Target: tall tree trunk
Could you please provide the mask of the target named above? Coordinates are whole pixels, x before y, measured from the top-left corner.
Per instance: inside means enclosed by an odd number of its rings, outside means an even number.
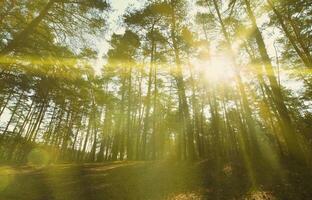
[[[157,66],[158,65],[154,64],[154,78],[153,76],[154,82],[154,91],[153,108],[153,118],[152,135],[152,140],[151,138],[152,146],[152,159],[155,160],[157,155],[157,139],[156,134],[157,130],[157,97],[158,93],[157,88]],[[155,42],[154,48],[154,52],[156,52],[157,46],[157,45]]]
[[[13,95],[14,90],[12,89],[7,98],[6,99],[5,103],[2,105],[1,104],[0,113],[0,117],[1,117],[10,100],[12,95]]]
[[[127,120],[127,160],[129,160],[133,159],[133,155],[132,138],[131,132],[132,130],[131,122],[132,100],[132,67],[131,65],[129,69],[128,80],[128,103]]]
[[[78,158],[79,161],[83,161],[85,157],[87,147],[88,141],[89,143],[89,138],[92,127],[92,120],[94,120],[90,117],[89,116],[88,126],[85,138],[84,139],[83,147],[81,151],[82,156],[81,154]]]
[[[287,108],[284,102],[284,98],[281,89],[278,84],[269,56],[267,52],[263,38],[261,33],[257,25],[255,17],[250,4],[249,0],[244,0],[246,7],[247,13],[252,23],[253,28],[256,41],[264,66],[265,66],[266,74],[269,80],[272,91],[273,97],[273,101],[275,104],[280,117],[282,122],[281,126],[284,136],[289,152],[293,157],[298,159],[302,161],[306,158],[304,158],[303,150],[300,144],[294,127]]]
[[[11,124],[12,120],[13,120],[18,108],[19,108],[23,95],[24,95],[23,92],[19,95],[19,96],[17,101],[15,105],[11,114],[11,116],[6,126],[6,127],[3,132],[0,138],[0,143],[1,141],[1,137],[3,140],[3,138],[7,133],[8,129]]]
[[[27,113],[23,123],[19,130],[18,135],[21,136],[27,123],[29,122],[29,117],[30,117],[33,110],[32,110],[34,103],[34,101],[32,101],[32,102]]]
[[[36,121],[32,129],[31,130],[30,136],[29,136],[28,140],[31,141],[35,141],[39,129],[44,117],[45,111],[47,105],[46,101],[48,100],[44,100],[42,103],[41,107],[40,105],[40,110],[37,117]]]
[[[119,159],[123,159],[124,147],[123,148],[124,142],[124,132],[123,134],[124,128],[124,120],[125,100],[125,92],[126,84],[125,73],[126,72],[122,71],[121,78],[121,100],[119,109],[117,112],[117,116],[118,116],[116,125],[118,125],[115,128],[116,134],[115,134],[113,139],[112,156],[112,160],[117,160],[119,154]]]
[[[187,141],[188,159],[192,160],[196,158],[194,146],[194,137],[192,127],[192,122],[191,122],[189,109],[186,96],[185,88],[185,84],[183,78],[180,55],[179,49],[177,44],[176,25],[176,17],[174,1],[171,0],[170,3],[172,11],[171,12],[171,34],[170,36],[172,41],[175,58],[175,61],[177,66],[176,73],[174,77],[175,78],[178,90],[178,95],[180,100],[181,106],[180,106],[183,121],[183,125],[185,126],[185,130],[187,134]]]
[[[142,144],[141,159],[146,160],[147,158],[146,146],[147,140],[147,135],[149,128],[149,120],[151,105],[151,93],[153,72],[154,60],[154,50],[155,42],[153,38],[152,37],[151,46],[151,50],[150,63],[148,79],[148,87],[146,99],[146,104],[144,120],[142,138]],[[153,35],[154,28],[152,28],[152,33]]]

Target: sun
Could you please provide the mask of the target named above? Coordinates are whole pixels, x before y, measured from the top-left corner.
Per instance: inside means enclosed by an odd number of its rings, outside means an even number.
[[[196,61],[195,66],[196,64],[203,74],[205,80],[210,83],[219,84],[230,84],[234,77],[234,68],[233,63],[228,55],[220,55],[216,56],[215,56],[208,60],[202,60]]]

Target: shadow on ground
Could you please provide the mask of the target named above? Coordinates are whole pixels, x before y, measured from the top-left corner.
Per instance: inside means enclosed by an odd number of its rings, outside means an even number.
[[[114,162],[102,164],[96,164],[74,165],[70,164],[58,165],[41,168],[36,168],[27,166],[21,167],[12,167],[4,166],[0,168],[0,200],[103,200],[128,200],[152,200],[162,199],[166,200],[207,199],[252,199],[256,200],[265,199],[282,199],[280,200],[312,199],[312,177],[309,171],[299,166],[294,166],[280,173],[259,166],[255,177],[257,184],[251,181],[243,166],[235,165],[224,165],[220,167],[214,165],[208,161],[196,163],[178,162],[159,162]]]

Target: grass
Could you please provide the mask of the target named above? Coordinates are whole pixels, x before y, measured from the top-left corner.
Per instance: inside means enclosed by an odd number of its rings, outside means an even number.
[[[249,200],[272,199],[291,200],[312,199],[312,177],[311,172],[298,166],[287,164],[288,168],[283,170],[282,173],[276,173],[276,171],[268,170],[261,166],[257,170],[256,176],[257,184],[253,184],[249,179],[245,169],[240,165],[229,164],[219,167],[208,161],[196,162],[196,163],[160,161],[150,162],[112,162],[97,164],[64,164],[52,165],[44,167],[24,166],[4,166],[0,167],[0,200],[98,200],[103,199],[132,200],[152,200],[162,199],[166,200],[211,199],[240,199]]]

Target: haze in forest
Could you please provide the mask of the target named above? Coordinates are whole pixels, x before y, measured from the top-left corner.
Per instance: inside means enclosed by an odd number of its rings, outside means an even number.
[[[0,199],[189,199],[312,199],[312,151],[312,8],[310,0],[152,0],[148,1],[130,0],[0,0]]]

